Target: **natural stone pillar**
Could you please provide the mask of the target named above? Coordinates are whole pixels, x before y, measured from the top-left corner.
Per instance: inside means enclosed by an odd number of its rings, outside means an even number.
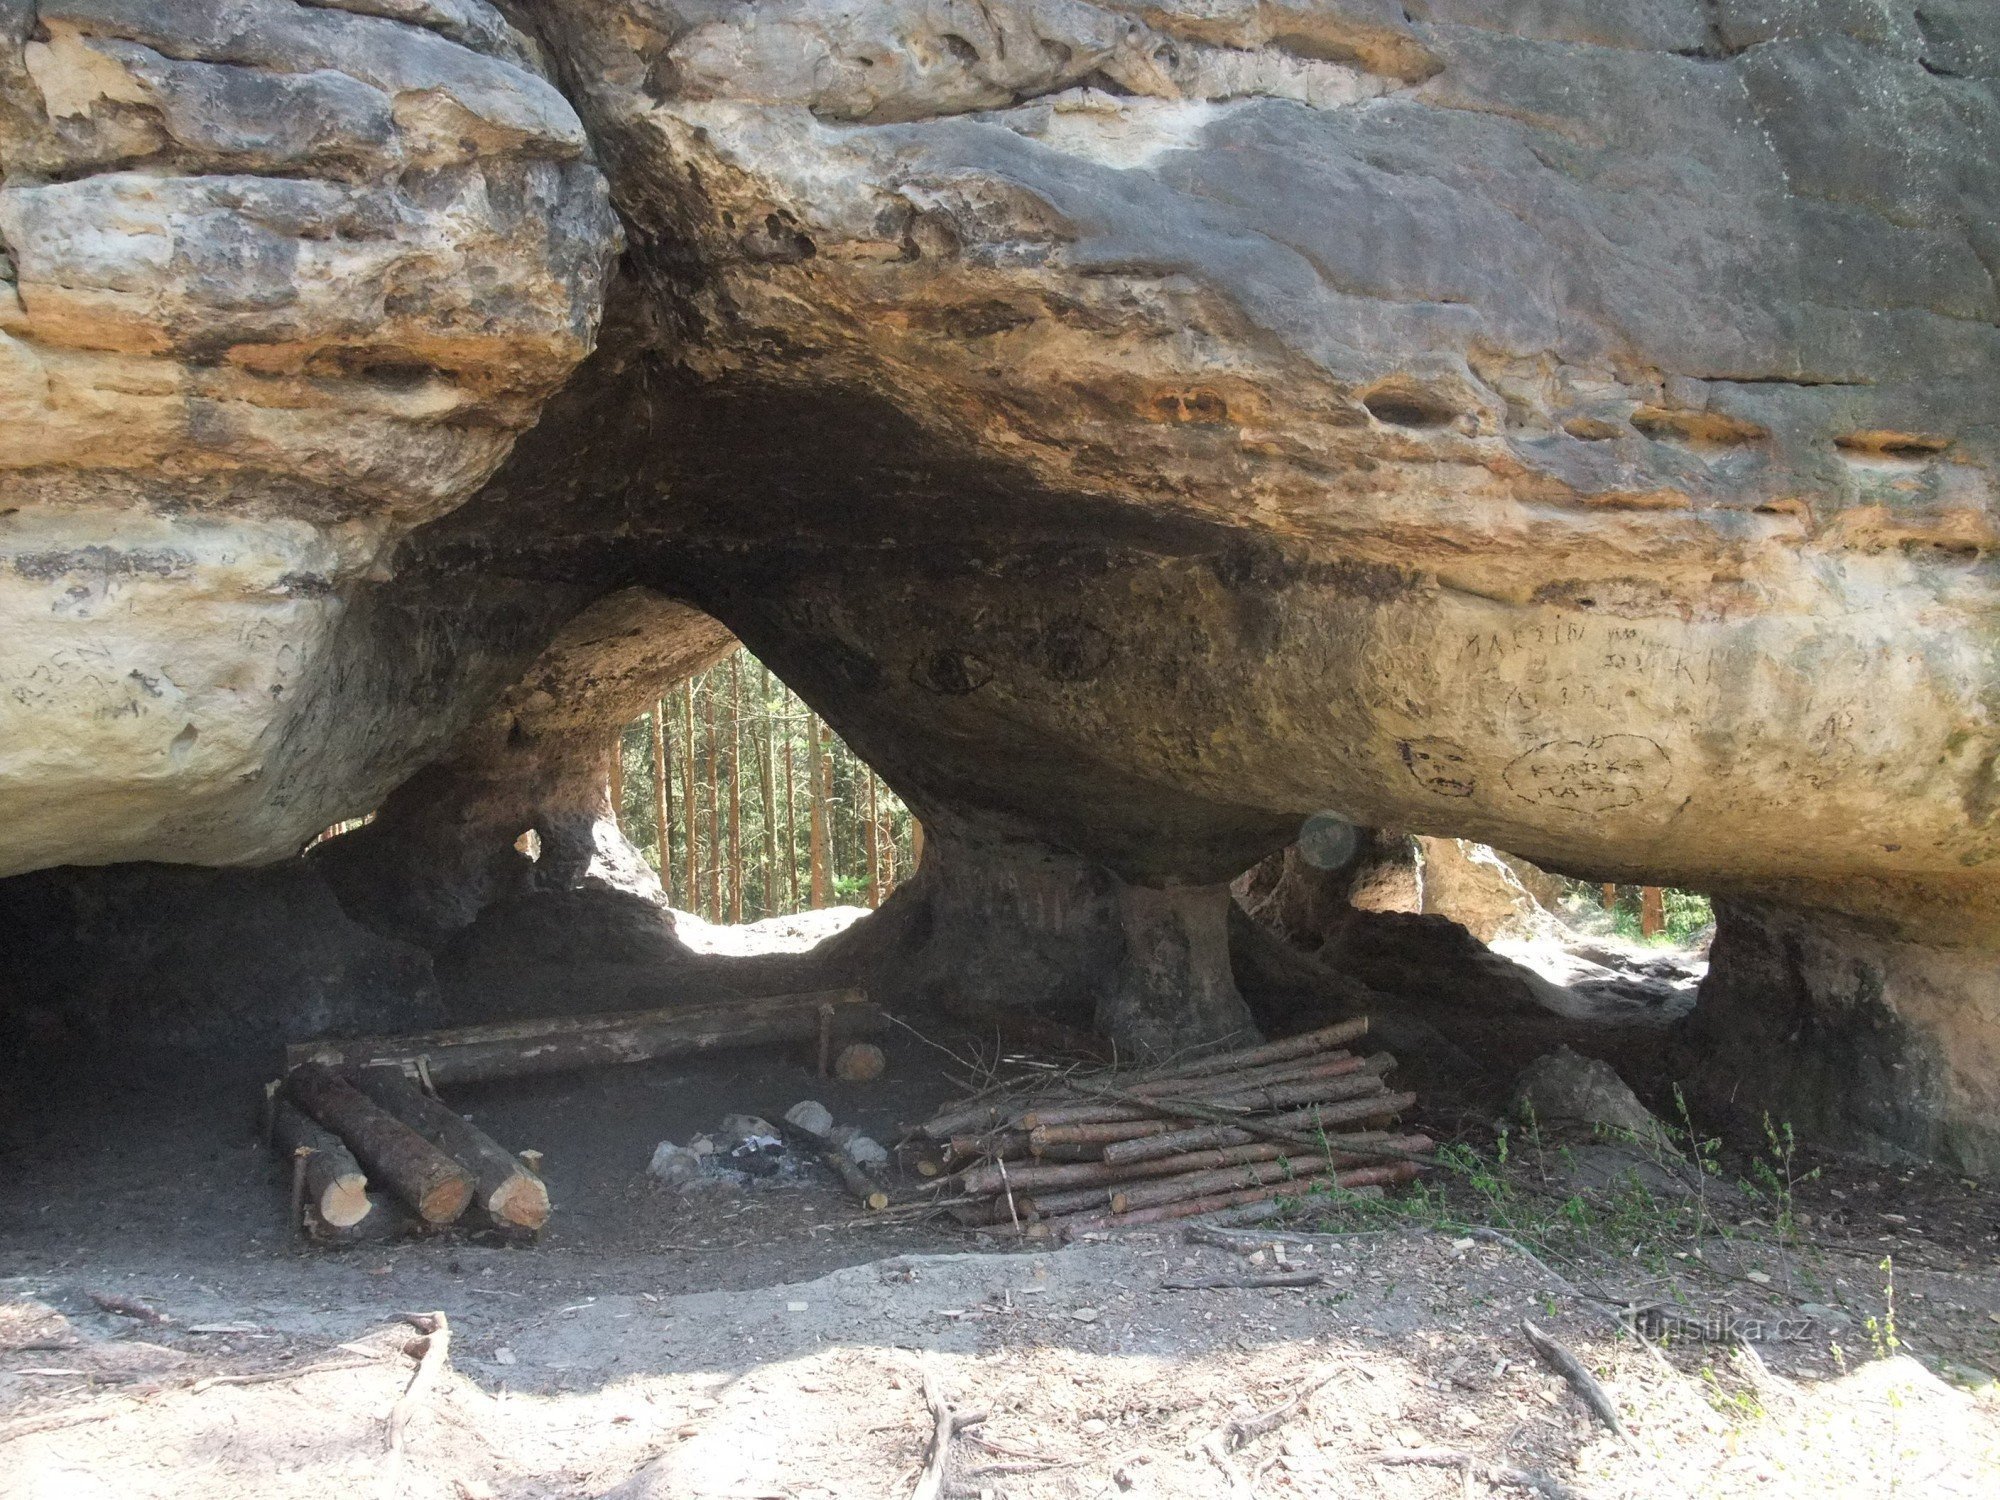
[[[1251,1032],[1252,1023],[1233,976],[1228,948],[1228,886],[1152,888],[1118,884],[1113,901],[1124,950],[1095,1006],[1094,1028],[1140,1058],[1169,1056],[1189,1045]]]
[[[623,891],[664,909],[667,897],[651,867],[617,827],[608,793],[612,731],[654,703],[661,689],[705,667],[735,645],[727,630],[704,614],[641,590],[626,590],[599,600],[570,620],[494,707],[460,735],[446,754],[388,797],[372,825],[321,846],[312,855],[351,916],[375,929],[434,949],[501,899],[530,891],[568,891],[587,887]],[[517,846],[529,829],[537,835],[534,855]]]
[[[939,1009],[973,1021],[996,1012],[1020,1012],[1101,1033],[1129,1057],[1158,1057],[1226,1038],[1250,1038],[1255,1028],[1230,971],[1227,886],[1154,888],[1127,884],[1102,867],[1050,849],[1019,844],[969,843],[932,828],[918,876],[899,890],[870,932],[856,931],[854,961],[881,1000]]]
[[[1718,899],[1710,971],[1676,1046],[1675,1068],[1702,1104],[1761,1132],[1763,1116],[1807,1139],[1889,1161],[1938,1160],[1971,1175],[2000,1171],[2000,964],[1987,948],[1937,946],[1872,934],[1852,917],[1758,900]]]

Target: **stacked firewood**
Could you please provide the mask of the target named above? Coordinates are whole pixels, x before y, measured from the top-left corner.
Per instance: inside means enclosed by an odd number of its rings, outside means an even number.
[[[1284,1040],[1143,1071],[1075,1075],[1031,1093],[999,1090],[948,1110],[918,1128],[943,1150],[959,1197],[950,1210],[965,1224],[1047,1226],[1041,1232],[1149,1223],[1275,1203],[1325,1182],[1351,1191],[1406,1181],[1417,1175],[1433,1145],[1428,1137],[1383,1128],[1415,1103],[1414,1093],[1392,1091],[1384,1080],[1396,1062],[1387,1052],[1362,1056],[1348,1049],[1368,1031],[1365,1017]]]
[[[269,1136],[273,1149],[292,1164],[293,1222],[313,1239],[330,1241],[386,1237],[459,1222],[513,1236],[535,1234],[547,1219],[550,1199],[533,1161],[510,1153],[423,1088],[399,1066],[335,1067],[308,1061],[292,1068],[269,1094]]]

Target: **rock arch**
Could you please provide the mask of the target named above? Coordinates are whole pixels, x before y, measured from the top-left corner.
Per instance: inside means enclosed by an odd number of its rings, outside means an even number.
[[[424,868],[444,909],[488,875],[424,825],[558,803],[557,862],[582,858],[571,760],[494,749],[492,707],[567,623],[635,588],[702,612],[771,660],[902,792],[938,836],[937,911],[1070,902],[1088,933],[1036,994],[1103,990],[1089,953],[1155,954],[1175,982],[1132,990],[1131,1034],[1144,1045],[1235,1021],[1214,957],[1222,884],[1325,807],[1362,824],[1481,839],[1561,871],[1714,891],[1739,960],[1718,967],[1693,1044],[1786,1049],[1762,1069],[1834,1136],[1989,1167],[1999,1142],[1992,650],[1996,333],[1996,22],[1972,0],[1846,22],[1757,4],[1538,7],[1532,22],[1478,6],[992,5],[946,34],[923,5],[541,3],[193,5],[51,0],[1,11],[0,398],[37,438],[6,457],[5,869],[156,859],[255,865],[409,784],[393,816],[328,861],[403,847],[402,875],[347,899],[410,910]],[[1920,1074],[1911,1109],[1846,1106],[1859,1054],[1879,1095]]]

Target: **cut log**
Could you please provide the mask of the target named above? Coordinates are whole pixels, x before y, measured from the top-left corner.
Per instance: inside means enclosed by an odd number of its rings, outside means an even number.
[[[286,1078],[286,1092],[312,1119],[341,1137],[370,1175],[384,1184],[430,1224],[455,1222],[473,1198],[474,1181],[471,1173],[323,1064],[307,1063],[291,1069]]]
[[[323,1223],[336,1230],[355,1227],[370,1211],[366,1176],[346,1145],[284,1097],[277,1097],[271,1103],[271,1140],[282,1157],[292,1158],[301,1150],[305,1151],[305,1192],[307,1203]]]
[[[871,1211],[879,1211],[889,1206],[890,1196],[847,1152],[829,1137],[800,1125],[793,1121],[782,1118],[777,1122],[781,1131],[814,1151],[840,1178],[852,1196],[863,1206]]]
[[[1152,1181],[1129,1183],[1111,1192],[1110,1207],[1119,1214],[1168,1203],[1261,1185],[1278,1185],[1286,1181],[1317,1176],[1358,1162],[1352,1154],[1336,1154],[1330,1157],[1292,1156],[1249,1161],[1175,1175]],[[1396,1137],[1386,1144],[1413,1154],[1430,1151],[1432,1143],[1428,1136]],[[1239,1151],[1273,1148],[1239,1147]]]
[[[1044,1189],[1127,1183],[1303,1157],[1312,1154],[1308,1148],[1267,1142],[1255,1142],[1227,1148],[1207,1150],[1125,1164],[1094,1162],[1008,1166],[1005,1181],[1017,1191],[1036,1192],[1039,1201]],[[1379,1159],[1372,1147],[1415,1153],[1429,1150],[1432,1144],[1426,1136],[1394,1137],[1382,1132],[1367,1132],[1326,1138],[1336,1166]],[[990,1166],[969,1170],[960,1181],[963,1192],[979,1197],[1001,1190],[1002,1181],[998,1167]]]
[[[1061,1104],[1024,1113],[1020,1123],[1030,1129],[1101,1122],[1139,1121],[1155,1114],[1172,1114],[1176,1105],[1192,1102],[1208,1109],[1249,1113],[1261,1113],[1313,1102],[1344,1100],[1382,1091],[1381,1073],[1394,1064],[1386,1053],[1367,1060],[1348,1059],[1345,1065],[1334,1064],[1331,1075],[1230,1092],[1177,1094],[1155,1098],[1142,1095],[1131,1103],[1115,1102]],[[1131,1097],[1120,1090],[1120,1098]]]
[[[949,1153],[954,1160],[1009,1159],[1024,1157],[1030,1153],[1030,1138],[1027,1132],[1015,1130],[1001,1130],[982,1135],[954,1135],[948,1138]]]
[[[1370,1027],[1366,1017],[1336,1023],[1315,1031],[1245,1049],[1211,1055],[1191,1062],[1167,1065],[1139,1076],[1141,1082],[1194,1077],[1234,1071],[1338,1048],[1365,1035]]]
[[[1211,1097],[1310,1078],[1329,1077],[1359,1071],[1364,1062],[1345,1050],[1335,1049],[1297,1058],[1200,1077],[1135,1083],[1127,1091],[1146,1098]]]
[[[287,1048],[288,1065],[314,1061],[336,1067],[411,1066],[422,1057],[434,1082],[448,1083],[559,1072],[770,1043],[815,1040],[820,1032],[820,1007],[832,1004],[836,1037],[878,1032],[887,1022],[860,990],[846,989],[727,1000],[638,1012],[615,1012],[510,1022],[396,1036],[310,1042]]]
[[[1309,1147],[1326,1129],[1399,1114],[1415,1104],[1414,1093],[1380,1093],[1345,1101],[1323,1103],[1300,1111],[1255,1121],[1256,1130],[1243,1126],[1216,1124],[1106,1145],[1104,1160],[1123,1163],[1195,1150],[1238,1145],[1269,1137],[1274,1132]]]
[[[1197,1216],[1294,1195],[1286,1193],[1287,1183],[1256,1186],[1206,1197],[1173,1202],[1123,1213],[1076,1215],[1062,1221],[1062,1227],[1073,1232],[1078,1229],[1131,1226]],[[1344,1190],[1408,1181],[1416,1175],[1417,1167],[1409,1162],[1384,1165],[1360,1167],[1333,1175],[1333,1183]]]
[[[369,1098],[472,1173],[475,1185],[474,1206],[499,1226],[528,1231],[540,1230],[549,1215],[549,1198],[545,1185],[522,1161],[443,1103],[426,1094],[397,1067],[380,1066],[351,1069],[345,1076]]]
[[[1037,1156],[1046,1156],[1052,1147],[1070,1145],[1101,1145],[1166,1133],[1174,1128],[1173,1122],[1165,1119],[1146,1120],[1035,1127],[1028,1135],[1029,1149]]]
[[[1062,1190],[1039,1190],[1030,1196],[1016,1199],[1023,1217],[1055,1217],[1086,1210],[1108,1208],[1111,1189],[1103,1184]],[[1006,1222],[1006,1216],[1003,1204],[995,1222]]]

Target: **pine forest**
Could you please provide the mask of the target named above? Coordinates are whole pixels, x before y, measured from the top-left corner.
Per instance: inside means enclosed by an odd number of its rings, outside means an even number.
[[[621,729],[612,762],[612,799],[622,831],[654,863],[673,906],[719,923],[745,922],[833,905],[876,905],[917,867],[923,830],[898,797],[809,707],[745,649],[740,648],[711,668],[667,692],[651,711]]]

